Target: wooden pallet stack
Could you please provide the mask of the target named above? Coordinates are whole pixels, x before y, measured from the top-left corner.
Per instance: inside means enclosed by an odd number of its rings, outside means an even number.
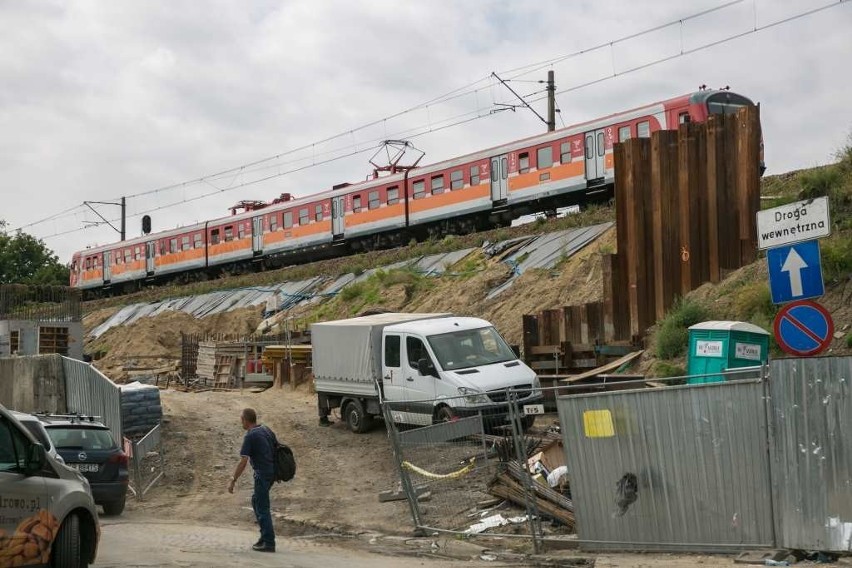
[[[197,366],[197,373],[198,377],[211,382],[218,387],[228,388],[235,385],[238,376],[237,372],[244,357],[245,347],[242,343],[205,341],[199,343]]]

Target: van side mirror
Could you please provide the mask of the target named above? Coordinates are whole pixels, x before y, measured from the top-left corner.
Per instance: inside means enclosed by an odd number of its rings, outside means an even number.
[[[434,366],[429,359],[422,358],[418,360],[418,371],[420,375],[425,376],[432,376],[438,379],[438,375]]]
[[[26,476],[30,476],[42,470],[46,462],[46,452],[44,446],[39,443],[34,443],[28,448],[26,463],[24,472]]]

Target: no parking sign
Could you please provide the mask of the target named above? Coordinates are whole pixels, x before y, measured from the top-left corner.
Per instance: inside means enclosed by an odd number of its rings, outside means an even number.
[[[831,344],[834,328],[832,319],[828,311],[818,303],[808,300],[801,300],[784,306],[777,314],[774,323],[774,333],[779,346],[786,352],[792,355],[803,356],[815,355],[823,351]]]

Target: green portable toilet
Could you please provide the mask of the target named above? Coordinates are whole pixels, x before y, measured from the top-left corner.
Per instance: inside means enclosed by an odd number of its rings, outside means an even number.
[[[721,382],[726,379],[723,375],[712,375],[715,373],[737,368],[759,366],[768,361],[769,333],[757,326],[749,323],[732,321],[709,321],[694,325],[689,328],[688,375],[709,375],[687,379],[689,384],[696,384],[712,382]]]

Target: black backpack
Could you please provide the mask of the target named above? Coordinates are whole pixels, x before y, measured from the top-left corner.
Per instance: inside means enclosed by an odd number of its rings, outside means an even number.
[[[281,482],[287,482],[294,478],[296,471],[296,464],[294,455],[291,449],[285,444],[278,442],[276,435],[268,427],[264,426],[265,429],[271,437],[270,441],[272,445],[274,453],[273,459],[274,469],[274,481]]]

